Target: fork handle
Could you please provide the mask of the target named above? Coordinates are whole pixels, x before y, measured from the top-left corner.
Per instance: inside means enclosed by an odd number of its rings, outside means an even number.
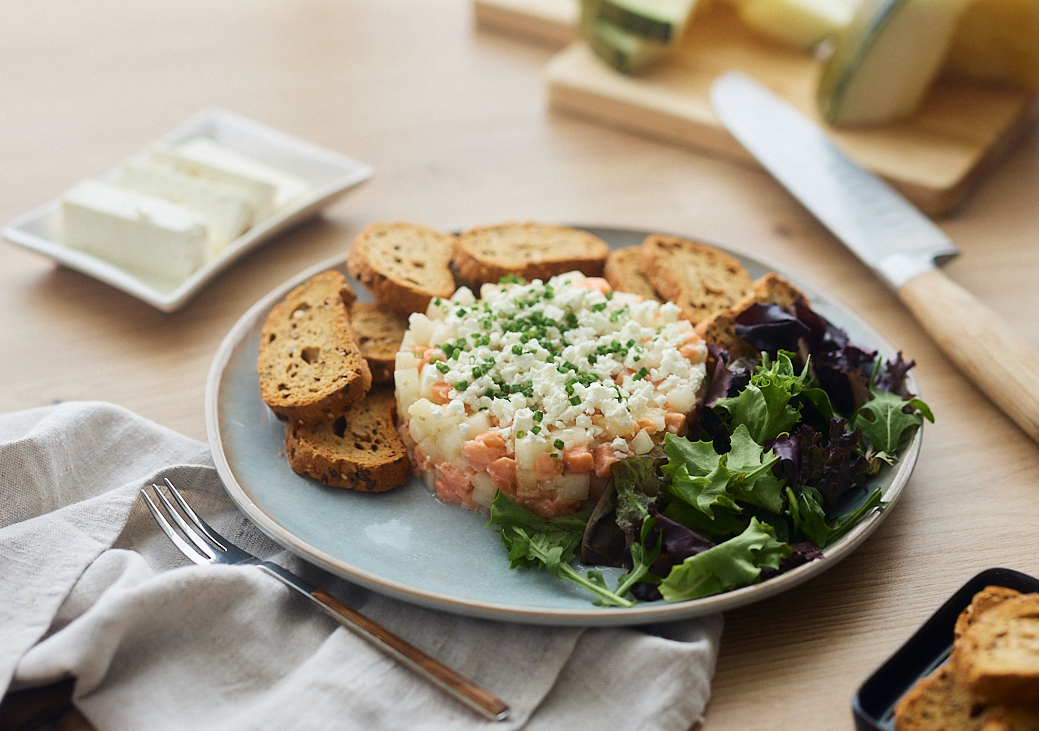
[[[496,696],[353,609],[324,590],[315,589],[306,595],[323,610],[350,630],[362,637],[396,660],[458,700],[492,721],[503,720],[509,716],[510,707]]]

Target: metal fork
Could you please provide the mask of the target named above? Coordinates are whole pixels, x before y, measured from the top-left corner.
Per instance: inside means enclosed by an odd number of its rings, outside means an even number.
[[[146,491],[142,489],[141,494],[159,526],[182,553],[196,564],[222,564],[254,566],[277,578],[309,599],[348,629],[365,639],[397,661],[489,720],[498,721],[508,718],[510,708],[501,699],[354,610],[333,596],[274,564],[262,561],[229,542],[206,523],[193,511],[170,481],[166,478],[165,485],[181,510],[176,509],[157,485],[152,485],[155,495],[181,533],[176,530]]]

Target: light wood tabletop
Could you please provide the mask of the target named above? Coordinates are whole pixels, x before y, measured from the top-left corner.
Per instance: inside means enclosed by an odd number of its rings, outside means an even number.
[[[895,297],[764,172],[548,112],[543,69],[553,51],[476,29],[468,0],[335,0],[145,3],[122,0],[70,3],[53,0],[14,0],[0,5],[0,219],[5,222],[46,202],[77,181],[110,168],[205,107],[225,108],[369,163],[376,175],[324,213],[239,260],[176,314],[164,314],[125,294],[4,241],[0,252],[0,413],[70,400],[109,400],[190,437],[205,441],[204,386],[211,359],[223,337],[250,305],[291,276],[323,259],[342,254],[363,225],[379,220],[410,220],[450,230],[513,218],[649,229],[700,237],[782,266],[838,297],[911,358],[921,392],[937,419],[926,427],[920,461],[903,497],[880,528],[854,554],[801,587],[728,614],[705,729],[850,729],[850,701],[860,683],[972,574],[997,565],[1039,575],[1039,449],[951,366]],[[1039,349],[1039,136],[1034,127],[957,212],[939,222],[963,252],[944,268],[950,277],[994,309],[1034,348]]]

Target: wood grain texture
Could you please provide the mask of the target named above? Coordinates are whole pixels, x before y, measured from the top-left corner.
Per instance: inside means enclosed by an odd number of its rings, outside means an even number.
[[[717,4],[695,15],[677,55],[635,77],[619,73],[598,59],[584,43],[574,43],[549,63],[546,72],[551,108],[670,142],[717,153],[747,163],[756,164],[742,146],[723,128],[710,106],[709,87],[718,74],[735,69],[749,73],[816,121],[821,121],[814,100],[821,61],[759,36],[744,26],[730,6]],[[935,85],[920,111],[912,119],[880,127],[828,129],[835,143],[861,165],[883,176],[927,214],[940,215],[953,210],[990,167],[1018,140],[1029,118],[1031,96],[1023,91],[944,81]]]
[[[47,201],[83,177],[104,171],[206,106],[219,105],[372,164],[376,176],[317,219],[279,237],[233,265],[177,314],[167,315],[86,277],[0,240],[0,413],[48,405],[56,400],[95,399],[114,402],[192,438],[206,440],[203,395],[208,368],[221,339],[251,304],[293,275],[341,252],[369,222],[405,219],[451,231],[506,220],[540,220],[647,229],[715,242],[774,263],[814,283],[857,312],[916,364],[913,373],[937,423],[926,424],[920,460],[903,496],[880,528],[853,554],[809,583],[769,600],[728,613],[704,731],[851,729],[850,698],[863,680],[969,577],[992,565],[1039,573],[1039,448],[960,374],[903,305],[765,172],[561,115],[547,115],[543,70],[553,51],[475,29],[469,0],[399,0],[275,2],[271,0],[158,3],[106,0],[85,4],[38,0],[0,3],[0,220],[5,222]],[[1039,348],[1039,132],[1031,128],[1022,143],[980,183],[959,212],[940,223],[963,253],[943,268],[947,275],[1006,320],[1030,348]]]
[[[575,39],[575,27],[580,13],[578,0],[474,0],[473,5],[475,20],[481,28],[516,36],[560,49]]]
[[[970,293],[937,269],[917,276],[905,283],[898,291],[898,296],[950,360],[1032,439],[1039,443],[1039,357],[1008,324]]]

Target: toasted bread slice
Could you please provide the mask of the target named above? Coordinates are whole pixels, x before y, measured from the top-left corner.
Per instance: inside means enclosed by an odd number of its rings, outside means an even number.
[[[639,269],[640,261],[640,247],[627,247],[611,251],[606,260],[604,267],[604,276],[614,290],[636,294],[644,300],[660,301],[659,295]]]
[[[1039,704],[1039,594],[1026,594],[1006,599],[977,617],[961,636],[954,654],[956,670],[965,686],[973,693],[1004,704]]]
[[[370,368],[373,383],[383,383],[392,381],[397,351],[408,327],[408,320],[380,303],[355,303],[351,311],[351,323],[362,353]]]
[[[990,715],[996,708],[995,704],[976,697],[968,691],[958,682],[955,671],[950,663],[945,663],[929,676],[918,681],[898,702],[894,711],[895,731],[983,731]]]
[[[983,614],[1011,598],[1021,596],[1020,592],[1010,588],[1001,586],[988,586],[975,594],[969,606],[960,613],[954,628],[954,648],[958,641],[965,633]]]
[[[450,264],[456,241],[455,236],[422,225],[399,222],[369,224],[355,239],[347,260],[348,271],[381,302],[404,316],[414,312],[424,312],[433,297],[449,298],[455,292],[455,283],[450,270]]]
[[[799,299],[807,300],[803,293],[786,280],[773,273],[768,273],[753,282],[749,293],[742,299],[730,307],[711,315],[696,325],[696,332],[707,341],[724,347],[729,353],[732,359],[757,356],[758,352],[735,333],[736,319],[755,303],[773,303],[785,308],[793,306]]]
[[[606,243],[592,234],[568,227],[530,222],[510,222],[473,228],[460,234],[452,266],[458,279],[476,292],[483,283],[497,283],[502,276],[513,274],[530,280],[547,278],[570,271],[580,271],[589,276],[601,276],[606,258],[610,250]]]
[[[383,492],[406,482],[410,474],[410,465],[405,447],[395,427],[396,403],[393,387],[379,386],[369,392],[363,400],[347,409],[332,421],[311,425],[290,424],[286,434],[286,456],[295,473],[314,478],[327,485],[368,492]]]
[[[739,261],[718,249],[702,243],[665,235],[652,234],[645,239],[640,248],[640,270],[661,297],[681,307],[683,317],[695,325],[716,312],[723,310],[743,298],[751,287],[751,277]]]
[[[345,277],[337,271],[327,271],[315,276],[290,292],[286,299],[274,307],[267,317],[261,332],[257,367],[262,398],[280,419],[298,423],[314,423],[328,420],[362,398],[371,386],[371,373],[356,341],[350,322],[349,305],[354,301],[354,294]]]

